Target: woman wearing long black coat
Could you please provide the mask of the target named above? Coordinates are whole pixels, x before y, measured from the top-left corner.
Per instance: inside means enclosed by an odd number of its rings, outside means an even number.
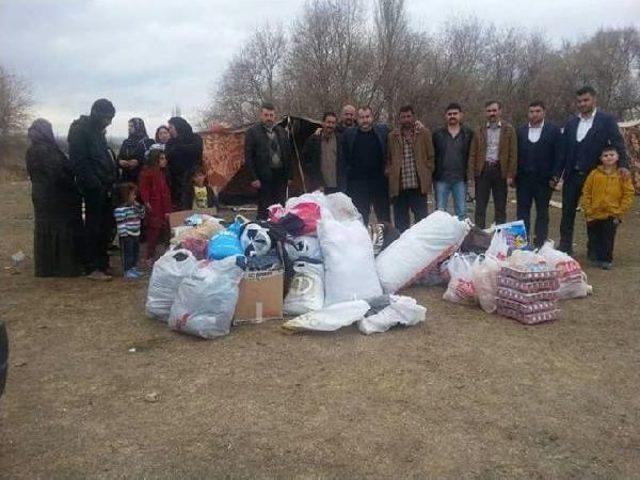
[[[32,186],[32,197],[35,218],[34,245],[35,275],[39,277],[67,277],[81,275],[82,222],[81,211],[81,197],[75,184],[73,168],[69,159],[60,149],[55,140],[50,122],[39,118],[29,127],[28,134],[31,144],[26,154],[26,163]]]
[[[191,208],[182,204],[185,189],[190,187],[192,174],[195,168],[202,165],[203,145],[202,137],[193,132],[191,125],[187,121],[180,117],[173,117],[168,122],[171,137],[165,146],[165,153],[167,158],[171,182],[171,189],[172,203],[174,210],[183,210]]]

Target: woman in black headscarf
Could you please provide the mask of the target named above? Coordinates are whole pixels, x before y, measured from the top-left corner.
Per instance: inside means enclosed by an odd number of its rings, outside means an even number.
[[[173,117],[168,122],[169,130],[171,137],[165,146],[165,152],[168,162],[171,184],[172,203],[174,210],[181,210],[190,209],[191,206],[182,205],[183,193],[186,188],[190,188],[191,182],[191,177],[194,170],[202,164],[203,143],[201,137],[193,132],[191,125],[181,117]]]
[[[155,143],[164,145],[168,142],[171,137],[170,130],[169,132],[169,127],[164,125],[162,125],[157,128],[155,135]]]
[[[35,218],[34,243],[35,275],[39,277],[66,277],[77,276],[81,274],[82,224],[81,209],[81,197],[77,189],[72,164],[66,155],[61,151],[54,138],[51,123],[43,119],[38,119],[29,127],[28,136],[31,144],[26,154],[26,165],[32,184],[32,197]]]
[[[120,182],[132,182],[137,184],[140,171],[145,158],[145,153],[154,142],[148,137],[144,122],[141,118],[131,118],[128,123],[128,128],[129,136],[122,144],[118,156],[118,164],[120,168]]]

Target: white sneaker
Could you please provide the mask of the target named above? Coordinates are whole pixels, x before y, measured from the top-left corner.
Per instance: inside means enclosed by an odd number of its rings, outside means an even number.
[[[99,270],[96,270],[86,276],[86,278],[87,278],[94,281],[107,281],[112,280],[112,277]]]

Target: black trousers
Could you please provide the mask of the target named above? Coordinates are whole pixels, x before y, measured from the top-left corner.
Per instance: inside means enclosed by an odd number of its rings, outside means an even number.
[[[495,223],[498,225],[506,222],[506,217],[507,195],[508,189],[506,180],[502,178],[500,165],[498,163],[494,165],[487,164],[480,176],[475,178],[475,195],[476,199],[475,222],[476,226],[482,229],[486,228],[486,211],[491,194],[493,196],[495,215]]]
[[[590,249],[595,260],[603,262],[612,262],[615,236],[617,229],[617,224],[614,217],[603,220],[594,220],[587,223],[587,230]]]
[[[96,270],[106,271],[109,266],[108,246],[112,238],[113,215],[112,211],[111,198],[107,192],[91,192],[84,196],[85,209],[84,230],[84,244],[83,253],[85,268],[88,274]]]
[[[410,189],[400,191],[398,196],[393,200],[394,222],[396,229],[400,232],[407,230],[410,226],[410,211],[412,212],[416,223],[426,217],[428,213],[427,196],[422,194],[420,189]]]
[[[286,198],[288,180],[282,171],[274,169],[272,172],[272,177],[270,181],[261,181],[261,186],[258,193],[257,218],[259,220],[264,220],[268,219],[268,207],[274,204],[280,204],[284,205]]]
[[[120,241],[121,253],[123,268],[123,273],[137,266],[139,256],[140,246],[139,237],[133,236],[124,236],[119,239]]]
[[[519,174],[517,178],[517,188],[516,192],[517,200],[517,218],[524,221],[528,233],[532,241],[531,243],[537,248],[542,247],[548,236],[549,214],[549,202],[553,191],[549,185],[549,178],[541,177],[531,174]],[[530,225],[531,209],[535,202],[536,216],[534,231],[531,231]]]
[[[388,195],[388,185],[386,177],[381,178],[364,180],[350,180],[348,186],[348,194],[351,198],[355,206],[363,218],[364,224],[368,226],[371,207],[373,206],[378,222],[390,222],[390,207]]]
[[[564,181],[562,189],[562,214],[560,226],[560,241],[558,247],[561,251],[571,254],[573,253],[573,243],[574,227],[576,212],[582,192],[583,185],[587,175],[574,169]]]

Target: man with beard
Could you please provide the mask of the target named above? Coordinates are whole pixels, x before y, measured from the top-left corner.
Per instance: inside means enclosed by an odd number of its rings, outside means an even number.
[[[105,128],[110,125],[115,114],[115,108],[108,99],[99,99],[92,104],[90,116],[83,115],[71,124],[68,135],[69,155],[76,174],[76,182],[83,198],[85,206],[84,235],[84,257],[86,272],[90,280],[110,280],[111,276],[107,273],[109,268],[108,245],[111,234],[112,216],[111,193],[117,174],[117,170],[105,137]]]
[[[486,212],[490,195],[494,196],[495,224],[501,224],[506,222],[507,217],[506,213],[508,186],[513,186],[517,167],[517,142],[515,130],[512,125],[501,119],[502,112],[500,102],[493,100],[485,103],[485,111],[486,123],[474,133],[469,159],[475,179],[476,204],[475,219],[475,225],[483,230],[486,226]]]
[[[291,149],[289,139],[284,128],[275,123],[276,116],[275,107],[269,103],[264,103],[261,109],[260,122],[247,130],[245,138],[245,162],[251,175],[251,186],[258,190],[258,203],[257,218],[261,220],[269,218],[267,209],[271,204],[285,204],[287,186],[292,178],[291,159]]]
[[[435,153],[435,170],[434,174],[436,197],[436,205],[439,210],[446,211],[450,194],[453,194],[454,210],[458,218],[462,220],[467,217],[466,208],[467,182],[470,177],[468,160],[471,142],[473,137],[473,131],[462,123],[463,113],[461,106],[457,103],[450,103],[445,110],[445,117],[446,125],[435,131],[433,135],[433,141]]]
[[[346,180],[342,163],[342,136],[336,132],[337,115],[331,111],[323,114],[321,135],[311,135],[306,141],[302,151],[303,165],[306,176],[306,185],[311,190],[321,189],[326,194],[346,191]]]
[[[394,224],[401,233],[410,227],[410,211],[412,212],[416,223],[426,217],[428,212],[427,205],[427,196],[432,187],[432,178],[434,167],[434,152],[431,132],[423,126],[417,126],[414,112],[410,104],[400,108],[399,113],[400,128],[393,129],[388,138],[389,151],[387,168],[389,195],[394,207]]]
[[[562,160],[562,135],[559,127],[545,120],[545,107],[543,102],[539,101],[530,102],[528,113],[528,124],[520,127],[517,132],[518,142],[518,164],[516,182],[517,210],[517,219],[523,220],[534,247],[538,248],[542,246],[547,239],[549,219],[549,203],[552,193],[552,189],[549,183],[557,166]],[[531,232],[530,227],[531,208],[534,202],[536,210],[535,228]]]
[[[569,254],[573,254],[573,236],[576,211],[582,192],[583,185],[590,172],[598,166],[601,153],[605,147],[614,146],[619,153],[619,170],[624,179],[630,176],[629,166],[623,139],[613,116],[597,109],[596,91],[591,86],[586,86],[576,91],[576,102],[579,115],[569,120],[565,127],[563,135],[564,143],[564,159],[557,167],[550,185],[554,186],[563,178],[562,205],[562,212],[559,249]],[[592,245],[588,245],[587,249],[589,257],[595,258]]]
[[[341,134],[348,128],[356,126],[356,109],[352,104],[348,104],[343,107],[341,114],[341,118],[336,127],[336,131]]]
[[[387,154],[388,126],[381,124],[374,124],[372,109],[368,105],[358,109],[358,125],[347,129],[343,135],[343,150],[347,181],[347,191],[354,204],[362,216],[365,224],[369,223],[370,210],[373,205],[378,222],[390,222],[390,211],[387,180],[385,176],[385,169]]]

